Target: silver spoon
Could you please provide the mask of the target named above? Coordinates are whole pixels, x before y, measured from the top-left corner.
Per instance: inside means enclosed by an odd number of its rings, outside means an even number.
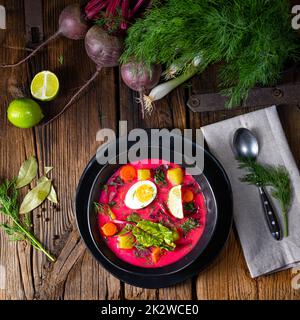
[[[232,145],[233,151],[236,157],[242,158],[246,158],[256,160],[259,153],[259,144],[257,139],[255,135],[249,130],[245,128],[240,128],[236,130],[234,135]],[[267,223],[271,233],[273,237],[277,240],[281,240],[282,232],[274,209],[272,203],[269,198],[264,188],[258,185],[258,187],[264,210]]]

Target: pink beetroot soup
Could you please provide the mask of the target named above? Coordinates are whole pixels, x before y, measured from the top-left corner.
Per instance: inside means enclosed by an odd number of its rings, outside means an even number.
[[[169,191],[173,187],[166,177],[167,185],[157,185],[157,195],[153,202],[143,209],[133,210],[129,208],[123,203],[127,192],[132,185],[138,181],[137,178],[129,183],[124,183],[120,178],[120,167],[109,179],[101,192],[99,202],[103,204],[109,205],[115,215],[115,219],[111,220],[107,215],[101,214],[98,215],[99,231],[105,240],[107,245],[114,253],[117,257],[130,264],[145,268],[153,268],[166,266],[179,260],[186,256],[194,247],[197,243],[202,235],[205,227],[206,215],[206,207],[204,197],[199,185],[191,175],[184,174],[182,185],[183,192],[187,189],[192,190],[194,197],[192,203],[193,209],[189,210],[189,204],[184,204],[184,219],[176,219],[168,210],[166,203]],[[126,221],[126,218],[135,211],[141,218],[154,222],[158,222],[167,227],[171,226],[177,230],[180,238],[175,242],[176,248],[172,251],[163,250],[158,261],[155,263],[151,257],[152,248],[140,249],[142,248],[122,249],[118,248],[118,236],[105,237],[101,229],[104,224],[110,221],[117,221],[118,232],[126,225],[119,222]],[[148,159],[130,164],[136,169],[150,169],[152,173],[149,180],[154,182],[153,171],[159,167],[165,170],[180,167],[179,165],[160,160],[152,160],[152,164]],[[197,225],[188,231],[182,226],[192,220]]]

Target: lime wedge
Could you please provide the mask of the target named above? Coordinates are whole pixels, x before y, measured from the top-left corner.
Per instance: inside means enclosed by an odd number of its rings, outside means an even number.
[[[170,212],[173,216],[179,219],[180,219],[184,218],[182,202],[182,196],[181,185],[177,185],[179,186],[172,187],[169,192],[167,204]]]
[[[43,101],[50,101],[54,99],[57,95],[59,90],[59,81],[56,75],[53,73],[49,71],[43,71],[36,74],[31,83],[31,88],[30,86],[32,96],[37,99]]]

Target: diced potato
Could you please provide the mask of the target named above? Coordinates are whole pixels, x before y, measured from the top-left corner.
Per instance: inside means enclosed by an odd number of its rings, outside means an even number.
[[[147,180],[151,178],[151,173],[149,169],[138,169],[138,180],[142,181]]]
[[[169,169],[167,172],[167,177],[171,184],[175,186],[178,185],[182,184],[183,180],[183,170],[180,168],[172,168],[174,169]]]
[[[127,235],[118,236],[118,247],[121,249],[132,249],[134,246],[135,241],[135,237],[131,234],[127,234]]]
[[[177,230],[175,228],[173,231],[173,241],[175,241],[179,240],[180,236]]]

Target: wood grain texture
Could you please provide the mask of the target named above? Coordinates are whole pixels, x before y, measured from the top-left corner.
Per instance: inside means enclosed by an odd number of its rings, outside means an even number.
[[[156,104],[153,114],[142,119],[136,99],[137,95],[128,89],[121,81],[118,69],[104,69],[98,78],[63,116],[49,126],[26,130],[17,129],[8,123],[6,117],[6,108],[11,99],[25,95],[29,96],[29,84],[34,74],[44,69],[49,69],[55,72],[61,80],[60,95],[54,102],[42,104],[47,118],[57,113],[74,91],[87,80],[95,70],[95,66],[91,63],[86,55],[82,41],[72,41],[60,38],[56,40],[27,63],[16,69],[0,70],[0,179],[11,178],[17,174],[20,165],[29,155],[35,155],[39,163],[39,177],[44,173],[44,166],[54,166],[51,176],[56,187],[60,202],[57,207],[47,203],[33,213],[33,230],[37,236],[57,258],[57,262],[51,265],[43,255],[24,243],[12,243],[8,241],[6,235],[0,230],[0,265],[6,268],[6,289],[0,289],[0,299],[89,299],[93,300],[104,299],[171,299],[300,299],[300,290],[292,289],[292,281],[299,271],[285,271],[251,280],[243,255],[235,229],[231,233],[228,242],[218,258],[203,272],[194,278],[173,287],[156,290],[142,289],[122,283],[106,271],[91,255],[81,240],[74,221],[74,195],[78,181],[85,166],[100,145],[96,138],[97,131],[102,128],[111,128],[118,132],[118,120],[128,120],[128,130],[136,127],[147,128],[195,128],[256,109],[254,107],[243,110],[230,110],[197,114],[190,112],[185,103],[190,93],[215,92],[217,87],[217,66],[213,66]],[[23,49],[25,45],[23,0],[1,0],[8,10],[8,28],[3,46],[0,51],[0,62],[14,62],[28,53]],[[279,114],[296,162],[300,166],[300,106],[279,106]],[[43,9],[45,37],[56,32],[60,10],[73,0],[45,0]],[[285,75],[285,81],[299,81],[299,74]],[[58,62],[61,55],[64,61],[62,65]]]

